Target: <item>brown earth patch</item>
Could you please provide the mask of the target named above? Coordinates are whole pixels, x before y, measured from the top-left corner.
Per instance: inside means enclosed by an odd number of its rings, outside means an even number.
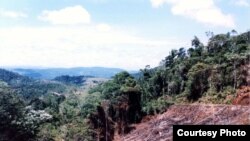
[[[213,125],[213,124],[217,125],[238,124],[250,124],[250,106],[234,105],[203,105],[197,104],[195,105],[174,105],[169,108],[165,113],[154,117],[149,120],[149,121],[134,125],[136,129],[129,133],[130,134],[124,135],[116,136],[115,141],[172,141],[172,125],[194,124],[195,125]]]

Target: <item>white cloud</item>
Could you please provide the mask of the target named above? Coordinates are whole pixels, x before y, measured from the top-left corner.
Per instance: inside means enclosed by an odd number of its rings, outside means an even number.
[[[42,12],[42,14],[37,18],[43,21],[49,22],[56,25],[68,25],[85,24],[89,24],[91,21],[91,17],[88,11],[81,6],[77,5],[78,6],[68,7],[67,7],[63,9],[50,11],[46,10]]]
[[[111,27],[107,24],[101,23],[103,24],[99,24],[96,26],[97,30],[101,31],[106,32],[111,30]]]
[[[249,5],[250,2],[247,0],[231,0],[231,3],[237,6],[248,7],[250,7],[250,3]]]
[[[168,1],[166,0],[150,0],[153,7],[157,8],[164,4],[164,3]]]
[[[12,19],[21,18],[27,18],[28,16],[24,13],[22,12],[12,11],[0,9],[0,17],[9,18],[14,18]]]
[[[1,41],[0,52],[0,65],[5,66],[29,66],[52,67],[65,67],[88,66],[94,66],[117,67],[129,69],[137,69],[142,68],[146,65],[156,66],[169,52],[172,48],[176,48],[187,44],[182,41],[165,38],[161,40],[147,39],[141,37],[135,34],[121,29],[117,29],[106,23],[91,23],[90,14],[85,9],[80,6],[76,6],[72,7],[68,7],[57,11],[43,11],[39,18],[41,20],[49,22],[57,26],[33,27],[18,27],[0,28],[0,37]],[[62,25],[70,25],[68,26],[60,26]]]
[[[99,31],[95,26],[89,26],[68,27],[61,26],[59,27],[54,26],[42,27],[24,27],[0,28],[0,37],[1,41],[0,52],[0,64],[3,66],[29,66],[52,67],[64,67],[87,66],[96,66],[117,67],[129,69],[135,69],[142,68],[146,65],[156,66],[169,52],[171,48],[176,48],[187,44],[179,44],[185,42],[167,38],[160,40],[146,39],[131,33],[113,28],[106,32]]]
[[[223,13],[220,8],[215,5],[214,0],[151,0],[152,6],[154,7],[158,7],[166,3],[166,4],[170,4],[172,6],[171,11],[174,15],[177,15],[186,17],[197,21],[198,22],[208,25],[224,27],[233,28],[235,25],[234,19],[233,19],[232,15]]]

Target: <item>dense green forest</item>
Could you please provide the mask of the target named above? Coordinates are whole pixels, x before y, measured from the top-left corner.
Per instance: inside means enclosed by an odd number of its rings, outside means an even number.
[[[70,141],[113,140],[115,134],[125,134],[132,130],[131,124],[140,122],[144,116],[158,114],[164,112],[170,105],[177,104],[201,103],[224,104],[231,104],[236,95],[235,94],[236,90],[243,86],[249,86],[248,71],[247,66],[250,66],[250,31],[239,35],[234,30],[225,34],[214,35],[211,31],[207,33],[209,40],[206,45],[195,36],[191,43],[190,48],[186,48],[174,49],[160,62],[158,67],[152,68],[148,65],[137,74],[130,74],[126,71],[117,74],[110,80],[89,88],[83,87],[85,80],[89,77],[79,76],[80,77],[62,76],[58,77],[53,80],[36,80],[11,72],[1,69],[0,74],[0,140],[5,141],[57,141],[61,140]]]

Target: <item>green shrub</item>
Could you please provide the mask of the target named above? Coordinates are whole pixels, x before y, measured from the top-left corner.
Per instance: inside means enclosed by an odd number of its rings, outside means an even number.
[[[159,97],[158,99],[152,100],[146,103],[144,107],[143,105],[142,111],[145,113],[149,115],[161,113],[165,112],[168,107],[174,104],[171,100],[166,100],[166,98],[164,97]]]

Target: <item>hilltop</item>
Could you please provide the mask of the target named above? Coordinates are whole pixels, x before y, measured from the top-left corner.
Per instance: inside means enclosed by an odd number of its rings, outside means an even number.
[[[115,68],[93,67],[78,67],[74,68],[40,68],[42,69],[36,68],[32,68],[28,69],[22,68],[14,68],[8,69],[19,74],[30,77],[36,79],[53,79],[58,76],[66,75],[75,76],[80,76],[80,75],[97,77],[102,78],[110,78],[116,74],[120,72],[125,71],[123,69]]]

